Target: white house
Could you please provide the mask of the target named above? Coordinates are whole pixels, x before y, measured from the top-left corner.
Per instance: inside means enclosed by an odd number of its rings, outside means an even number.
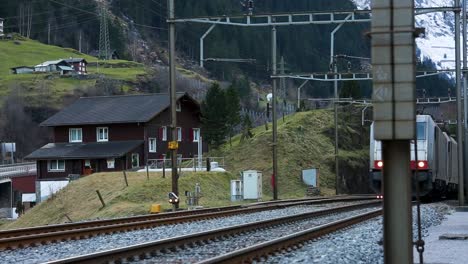
[[[37,72],[60,72],[61,75],[66,74],[75,71],[71,68],[69,63],[62,59],[59,60],[51,61],[47,61],[37,65],[34,67],[34,71]]]

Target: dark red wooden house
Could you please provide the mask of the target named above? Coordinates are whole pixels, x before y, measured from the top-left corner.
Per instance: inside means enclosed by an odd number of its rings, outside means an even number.
[[[147,95],[108,96],[81,98],[55,115],[43,122],[41,126],[52,127],[54,134],[54,142],[48,144],[28,155],[26,159],[37,161],[37,172],[38,180],[66,178],[71,174],[83,175],[91,170],[95,172],[118,171],[141,167],[147,164],[148,159],[158,159],[169,153],[168,149],[170,117],[170,103],[168,94],[151,94]],[[200,107],[199,103],[187,94],[180,92],[177,96],[177,125],[179,147],[178,154],[185,158],[196,156],[201,130]],[[207,151],[207,147],[205,143],[202,150]]]
[[[87,73],[87,66],[88,62],[83,58],[70,58],[65,60],[74,70],[74,71],[80,75],[88,74]]]

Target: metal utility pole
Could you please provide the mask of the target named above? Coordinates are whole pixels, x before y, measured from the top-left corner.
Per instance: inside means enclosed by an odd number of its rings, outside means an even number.
[[[50,36],[51,26],[49,21],[48,26],[48,45],[50,45]]]
[[[110,40],[109,36],[107,11],[104,5],[104,3],[100,3],[100,27],[99,48],[99,59],[109,60],[110,59]]]
[[[461,64],[460,29],[460,10],[455,10],[455,42],[456,80],[457,106],[457,138],[458,146],[457,144],[458,154],[458,182],[459,188],[458,190],[459,206],[464,206],[464,162],[463,153],[464,155],[463,142],[463,112],[461,84]],[[455,7],[460,7],[460,0],[455,0]]]
[[[338,93],[338,84],[337,75],[334,76],[334,98],[333,102],[334,108],[334,115],[335,137],[335,177],[336,185],[335,187],[337,196],[339,193],[339,184],[340,180],[339,173],[339,160],[338,156],[339,152],[338,135],[338,109],[337,102],[339,96]],[[331,33],[331,40],[330,59],[330,63],[333,67],[333,72],[336,74],[338,73],[337,64],[334,55],[334,45],[335,33],[345,24],[341,22]],[[345,20],[348,20],[350,16],[348,15]]]
[[[273,155],[273,199],[276,200],[278,199],[278,192],[277,187],[278,177],[277,154],[277,78],[273,78],[272,105],[273,141],[272,145]],[[274,77],[277,73],[277,31],[275,25],[272,28],[272,74]]]
[[[466,160],[468,157],[468,146],[467,148],[468,140],[468,103],[467,98],[468,92],[467,88],[468,77],[467,73],[468,65],[467,58],[468,60],[467,40],[468,42],[467,35],[467,9],[466,7],[467,1],[463,0],[463,10],[462,14],[463,20],[463,50],[463,86],[464,102],[463,100],[464,106],[464,145],[463,143],[464,151],[464,172],[468,170],[468,161]],[[465,174],[464,185],[465,192],[468,196],[468,178]]]
[[[338,96],[339,98],[338,91],[338,82],[335,75],[334,88],[334,98],[333,102],[334,106],[334,115],[335,137],[335,177],[336,185],[335,187],[336,191],[336,195],[340,194],[339,189],[340,178],[339,173],[339,159],[338,155],[339,153],[338,132],[339,127],[338,126],[338,105],[337,101],[339,101]],[[336,74],[338,71],[337,66],[337,62],[333,60],[333,65],[334,73]]]
[[[204,68],[204,40],[216,26],[216,24],[212,24],[209,29],[200,37],[200,67]]]
[[[414,0],[390,0],[388,1],[372,1],[372,57],[374,116],[374,129],[375,139],[382,140],[383,152],[383,177],[384,213],[383,217],[384,233],[384,263],[389,264],[408,264],[413,263],[411,178],[410,162],[410,140],[415,139],[416,131],[416,84],[414,25]]]
[[[172,170],[171,168],[172,176],[172,192],[179,196],[178,187],[177,159],[177,127],[176,96],[176,86],[175,77],[176,73],[175,56],[175,24],[172,20],[175,18],[174,7],[174,0],[168,0],[168,12],[169,34],[169,66],[170,98],[171,120],[171,140],[173,145],[171,147],[171,158]],[[179,204],[174,204],[174,207],[177,208]]]
[[[300,107],[301,94],[301,90],[309,81],[310,80],[306,80],[298,87],[297,91],[297,95],[298,99],[297,104],[297,109],[300,109],[301,105]]]

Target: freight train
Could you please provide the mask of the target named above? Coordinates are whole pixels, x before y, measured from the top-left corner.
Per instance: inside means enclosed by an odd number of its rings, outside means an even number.
[[[416,121],[417,147],[417,162],[415,159],[415,147],[414,140],[411,141],[411,160],[410,165],[413,178],[412,184],[414,196],[415,184],[418,183],[420,187],[420,194],[427,197],[439,196],[440,197],[456,194],[458,182],[458,161],[457,142],[439,127],[429,115],[417,115]],[[374,127],[372,123],[370,133],[370,179],[372,188],[376,193],[380,194],[382,185],[382,171],[385,166],[382,155],[382,142],[374,139]],[[416,170],[418,171],[417,182],[414,178]]]

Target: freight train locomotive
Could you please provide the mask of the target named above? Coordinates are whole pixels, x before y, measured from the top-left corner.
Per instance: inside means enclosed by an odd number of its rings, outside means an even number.
[[[410,165],[413,177],[412,188],[414,193],[416,182],[414,176],[417,168],[418,172],[417,184],[419,184],[421,194],[427,196],[445,196],[456,193],[458,181],[458,165],[457,142],[440,129],[430,115],[417,115],[416,123],[417,139],[417,162],[415,159],[415,148],[414,140],[411,141],[411,160]],[[376,193],[381,193],[382,181],[382,171],[385,166],[382,155],[382,142],[374,139],[374,127],[372,123],[370,134],[370,178],[372,187]]]

